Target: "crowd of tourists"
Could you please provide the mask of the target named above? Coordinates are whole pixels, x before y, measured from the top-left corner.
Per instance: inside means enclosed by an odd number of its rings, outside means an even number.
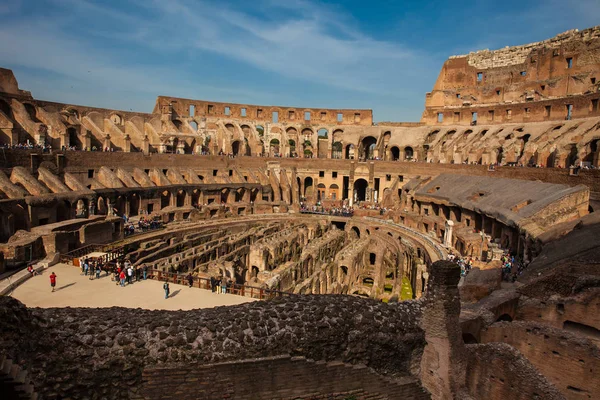
[[[526,266],[524,262],[508,252],[507,252],[501,257],[502,267],[502,277],[504,281],[511,282],[515,282],[519,275],[525,270]]]
[[[163,227],[163,223],[160,216],[155,216],[151,218],[143,216],[138,220],[137,224],[130,222],[128,218],[125,215],[123,218],[126,223],[124,229],[124,235],[127,236],[131,235],[135,233],[139,233],[162,228]]]
[[[44,152],[51,152],[52,150],[52,146],[48,144],[41,145],[39,144],[34,144],[28,141],[24,143],[20,143],[11,145],[6,143],[2,147],[6,149],[30,150],[41,150]]]
[[[136,282],[147,279],[148,273],[148,266],[142,266],[134,267],[128,259],[122,264],[119,260],[114,266],[103,262],[101,258],[92,258],[86,257],[81,260],[80,259],[81,275],[88,277],[90,280],[99,279],[103,271],[106,276],[111,276],[111,280],[122,287],[133,284],[135,279]]]
[[[346,206],[338,207],[334,207],[328,208],[321,205],[314,205],[310,206],[305,204],[306,203],[301,203],[300,213],[317,214],[336,216],[348,217],[352,217],[355,211],[351,208]]]
[[[458,256],[450,252],[448,256],[448,260],[453,261],[457,264],[458,264],[461,269],[461,276],[466,276],[471,271],[473,264],[473,259],[469,257],[469,258]]]

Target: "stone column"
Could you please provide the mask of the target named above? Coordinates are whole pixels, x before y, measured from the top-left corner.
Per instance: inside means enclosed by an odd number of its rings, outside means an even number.
[[[451,220],[447,220],[445,224],[445,229],[443,245],[447,247],[452,247],[452,240],[453,228],[454,222]]]
[[[463,399],[469,398],[465,388],[466,378],[466,357],[461,328],[459,323],[460,309],[460,302],[458,284],[460,277],[460,269],[457,264],[449,261],[437,261],[432,265],[425,298],[421,326],[425,332],[426,343],[421,361],[421,380],[423,385],[431,394],[431,400]]]
[[[84,142],[83,146],[85,149],[86,147],[88,151],[91,151],[92,148],[91,133],[88,129],[84,137]],[[75,145],[71,143],[70,143],[71,146]]]
[[[124,139],[125,141],[123,151],[126,152],[131,152],[131,139],[129,135],[125,135]]]
[[[144,155],[148,155],[150,150],[149,149],[149,139],[147,135],[145,135],[143,140],[142,147],[142,151]]]
[[[185,141],[181,140],[179,140],[177,144],[176,153],[177,154],[184,154],[185,152]]]
[[[107,134],[104,139],[103,148],[103,150],[107,148],[110,149],[111,147],[110,135]]]

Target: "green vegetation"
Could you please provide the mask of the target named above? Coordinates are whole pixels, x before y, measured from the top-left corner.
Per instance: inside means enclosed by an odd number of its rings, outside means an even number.
[[[409,279],[405,275],[402,279],[401,296],[401,300],[408,300],[413,299],[413,293],[411,285]]]

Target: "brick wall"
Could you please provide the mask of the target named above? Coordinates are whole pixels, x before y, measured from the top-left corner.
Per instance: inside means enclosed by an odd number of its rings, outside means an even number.
[[[533,365],[559,389],[567,399],[577,400],[584,398],[600,398],[600,380],[596,378],[600,367],[600,355],[598,349],[592,342],[579,338],[568,332],[529,322],[498,322],[480,333],[482,342],[502,342],[510,344],[520,351]]]
[[[300,357],[281,356],[200,366],[195,367],[187,365],[181,368],[157,368],[144,370],[142,385],[138,399],[214,399],[218,398],[239,399],[292,399],[296,400],[313,399],[343,400],[348,399],[370,399],[374,400],[393,399],[429,399],[430,397],[412,377],[393,379],[387,378],[362,365],[350,365],[339,362],[316,362]]]

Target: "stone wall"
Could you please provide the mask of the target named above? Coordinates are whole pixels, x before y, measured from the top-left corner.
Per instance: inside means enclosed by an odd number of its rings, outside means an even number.
[[[468,126],[473,120],[495,124],[511,121],[516,122],[528,122],[577,118],[599,115],[598,102],[598,90],[600,42],[600,26],[581,31],[573,30],[544,41],[492,51],[486,50],[449,58],[444,65],[432,92],[426,95],[426,108],[421,122],[432,124],[438,123],[438,113],[443,114],[443,123],[448,124],[457,123]]]
[[[363,364],[379,373],[397,378],[412,376],[419,363],[424,343],[423,330],[417,325],[422,311],[418,301],[387,305],[373,300],[337,295],[325,296],[292,296],[264,302],[254,302],[238,306],[189,311],[153,311],[137,309],[27,309],[14,299],[0,296],[0,353],[27,368],[37,391],[46,399],[70,398],[129,398],[143,388],[143,372],[156,368],[174,369],[183,366],[199,366],[223,362],[284,355],[301,356],[316,360]]]
[[[481,345],[467,345],[467,359],[466,380],[468,391],[474,399],[499,400],[509,399],[514,400],[564,400],[563,396],[544,376],[540,374],[530,362],[514,348],[504,343],[494,343]]]
[[[578,400],[584,398],[600,398],[600,382],[596,377],[600,368],[600,353],[598,348],[590,341],[559,329],[549,327],[542,324],[520,321],[514,322],[499,322],[494,324],[482,331],[482,343],[493,342],[504,342],[516,348],[551,382],[560,390],[567,399]]]
[[[417,400],[430,398],[414,378],[395,379],[383,377],[363,365],[351,365],[338,362],[317,362],[300,357],[281,356],[233,362],[196,366],[183,366],[175,368],[157,368],[144,370],[141,388],[133,398],[146,400],[167,398],[188,399],[210,399],[223,398],[265,400],[275,399],[290,400],[316,400],[320,399],[337,400],[357,399],[390,400],[398,399]]]

